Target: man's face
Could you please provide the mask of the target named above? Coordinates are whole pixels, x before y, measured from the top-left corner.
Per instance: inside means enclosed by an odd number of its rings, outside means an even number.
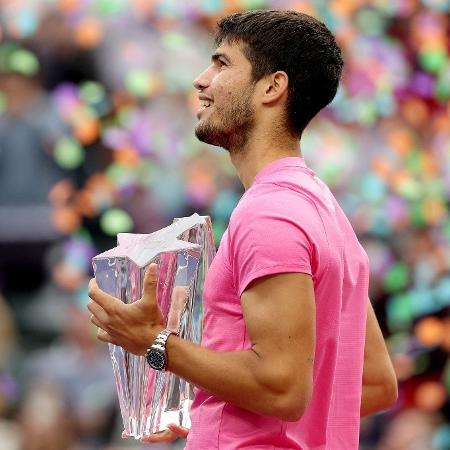
[[[216,50],[212,56],[212,62],[194,81],[195,88],[199,90],[199,96],[202,106],[197,113],[199,121],[195,129],[195,133],[199,140],[213,145],[222,147],[231,151],[239,151],[244,146],[255,123],[255,110],[253,102],[254,85],[251,81],[251,65],[241,50],[239,44],[231,44],[224,42]]]

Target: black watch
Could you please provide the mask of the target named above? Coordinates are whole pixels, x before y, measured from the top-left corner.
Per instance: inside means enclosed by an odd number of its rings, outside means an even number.
[[[151,346],[146,352],[145,357],[150,367],[156,370],[163,371],[166,369],[168,360],[167,361],[166,342],[168,338],[171,334],[177,334],[172,331],[168,329],[163,329],[157,336],[154,342]]]

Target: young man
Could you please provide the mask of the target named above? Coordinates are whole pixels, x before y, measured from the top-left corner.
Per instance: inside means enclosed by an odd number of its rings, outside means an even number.
[[[357,450],[360,416],[388,407],[397,400],[397,384],[384,342],[368,298],[369,262],[347,219],[328,188],[307,166],[300,153],[299,138],[310,120],[334,98],[342,69],[341,53],[331,33],[322,23],[307,15],[291,11],[253,11],[228,16],[219,23],[212,63],[193,81],[203,105],[197,115],[196,135],[200,140],[226,149],[246,190],[233,213],[207,277],[204,290],[205,312],[202,345],[198,346],[174,336],[158,335],[163,329],[163,321],[155,300],[156,271],[154,265],[148,270],[142,299],[128,306],[104,293],[91,280],[89,308],[92,322],[99,327],[98,339],[122,346],[143,356],[157,337],[164,342],[168,369],[199,387],[191,412],[192,424],[186,447],[191,450],[242,449]],[[151,437],[150,441],[171,439],[183,431],[172,427],[172,431]]]

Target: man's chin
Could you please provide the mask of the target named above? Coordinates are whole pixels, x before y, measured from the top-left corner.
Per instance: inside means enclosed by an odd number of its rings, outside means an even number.
[[[224,147],[219,136],[209,126],[205,124],[200,122],[195,129],[195,135],[200,141],[213,146]]]

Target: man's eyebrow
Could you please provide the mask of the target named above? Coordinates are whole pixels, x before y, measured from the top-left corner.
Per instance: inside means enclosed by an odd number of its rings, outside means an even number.
[[[231,63],[231,61],[227,55],[223,53],[219,52],[215,52],[211,57],[211,61],[215,61],[222,57],[223,58],[229,63]]]

